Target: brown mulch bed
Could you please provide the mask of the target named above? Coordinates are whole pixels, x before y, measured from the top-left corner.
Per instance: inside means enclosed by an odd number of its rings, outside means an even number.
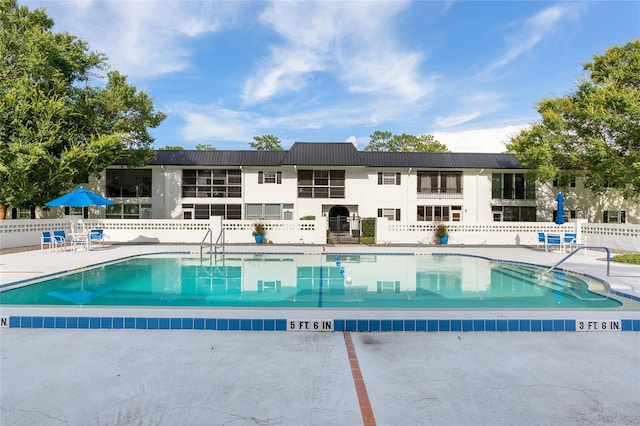
[[[37,250],[41,249],[39,245],[34,245],[32,246],[26,246],[16,247],[10,248],[0,249],[0,255],[7,254],[23,252]]]

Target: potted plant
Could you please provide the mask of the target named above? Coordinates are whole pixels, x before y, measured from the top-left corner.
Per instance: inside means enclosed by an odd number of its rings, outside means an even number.
[[[252,233],[254,237],[257,244],[262,244],[266,233],[265,227],[263,223],[259,222],[258,222],[254,224],[254,229]]]
[[[435,231],[435,235],[440,244],[447,244],[448,242],[449,235],[448,233],[448,229],[447,225],[443,224],[438,224],[436,227]]]

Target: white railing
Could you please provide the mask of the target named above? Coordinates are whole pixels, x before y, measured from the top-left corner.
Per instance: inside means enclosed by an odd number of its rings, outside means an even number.
[[[176,243],[199,244],[209,228],[217,236],[224,228],[226,244],[255,243],[252,235],[254,220],[222,220],[216,217],[208,221],[158,219],[125,220],[107,219],[88,219],[80,220],[67,218],[65,219],[15,220],[0,221],[0,248],[8,248],[33,245],[39,245],[41,232],[62,229],[71,232],[75,229],[103,229],[106,243]],[[595,224],[578,221],[559,226],[551,222],[498,222],[478,223],[448,222],[450,238],[448,244],[478,245],[536,246],[538,232],[555,233],[577,232],[578,240],[589,245],[605,246],[617,251],[640,252],[640,225],[630,224]],[[326,244],[327,220],[322,217],[315,220],[265,221],[266,239],[276,244]],[[401,245],[436,244],[434,237],[435,224],[431,222],[397,222],[378,217],[376,224],[376,243]]]

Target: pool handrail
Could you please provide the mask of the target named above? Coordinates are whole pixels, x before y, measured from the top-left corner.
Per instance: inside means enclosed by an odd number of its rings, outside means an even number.
[[[208,236],[209,240],[209,247],[210,249],[213,244],[212,239],[212,229],[208,227],[207,231],[200,244],[200,259],[202,262],[203,256],[203,249]]]
[[[207,231],[200,244],[200,260],[203,261],[203,249],[208,236],[209,240],[208,244],[209,248],[209,253],[211,256],[211,250],[213,246],[215,258],[217,262],[218,247],[220,246],[224,252],[225,241],[224,234],[224,229],[222,229],[216,240],[216,241],[214,246],[213,239],[213,230],[210,228],[208,228]]]
[[[604,246],[583,246],[575,249],[570,253],[550,268],[544,272],[548,273],[554,269],[568,259],[581,250],[592,249],[604,249],[607,254],[607,276],[610,276],[610,262],[611,256],[609,248]]]

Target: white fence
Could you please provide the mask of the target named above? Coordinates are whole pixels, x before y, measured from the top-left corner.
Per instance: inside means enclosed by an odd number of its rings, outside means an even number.
[[[178,243],[199,244],[211,228],[214,241],[224,227],[226,243],[254,243],[252,234],[254,222],[242,220],[222,220],[218,218],[206,221],[159,219],[139,220],[86,219],[67,219],[15,220],[0,221],[0,249],[40,244],[41,232],[63,229],[71,233],[75,228],[94,229],[103,229],[106,243]],[[548,222],[493,222],[468,224],[461,222],[449,222],[449,244],[464,245],[479,245],[536,246],[538,232],[556,233],[577,232],[580,240],[591,246],[605,246],[618,251],[640,252],[640,225],[626,224],[592,224],[583,221],[567,223],[561,226]],[[266,239],[275,244],[326,244],[327,224],[326,217],[308,221],[265,221]],[[427,222],[397,222],[378,217],[376,224],[376,244],[419,245],[436,244],[434,236],[435,224]]]
[[[494,222],[466,224],[462,222],[446,222],[449,233],[449,244],[482,245],[537,245],[538,232],[555,233],[577,232],[576,223],[567,223],[561,226],[547,222]],[[390,221],[385,218],[378,218],[376,222],[376,239],[378,244],[437,244],[434,233],[437,225],[431,222],[398,222]]]
[[[619,250],[633,252],[640,252],[640,225],[622,224],[606,224],[584,223],[581,227],[583,235],[589,245],[594,246],[605,246],[615,250]]]
[[[78,230],[104,229],[105,243],[135,243],[139,244],[158,243],[181,243],[198,244],[202,242],[210,228],[214,242],[224,227],[226,243],[251,243],[255,241],[253,236],[254,222],[238,220],[221,220],[221,218],[213,218],[209,221],[178,220],[166,219],[132,220],[86,219],[68,219],[18,220],[0,221],[0,248],[7,248],[40,244],[41,232],[62,229],[69,233]],[[326,218],[321,218],[314,221],[265,221],[266,241],[278,244],[326,244]]]
[[[605,246],[613,250],[633,252],[640,252],[640,225],[628,224],[590,224],[583,220],[569,222],[559,226],[552,222],[495,222],[466,224],[462,222],[446,222],[449,230],[449,244],[476,245],[524,245],[529,246],[538,245],[538,232],[553,233],[559,233],[576,232],[580,242],[585,242],[590,246]],[[436,224],[427,222],[398,222],[390,221],[385,218],[378,218],[376,222],[376,244],[437,244],[434,233]]]

